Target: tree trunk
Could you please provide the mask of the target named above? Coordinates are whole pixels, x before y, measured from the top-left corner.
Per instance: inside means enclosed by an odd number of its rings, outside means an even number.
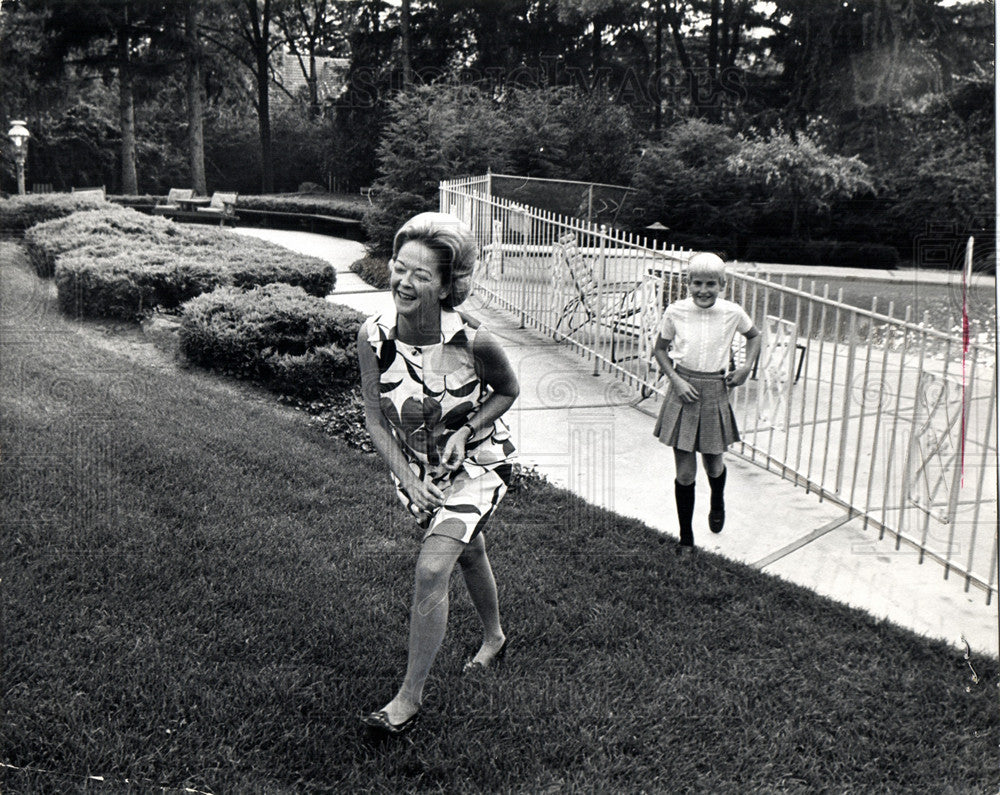
[[[309,56],[309,74],[308,83],[310,110],[311,117],[317,117],[320,112],[318,93],[318,80],[315,51],[315,42],[311,42]]]
[[[257,79],[259,135],[261,154],[261,190],[265,194],[274,192],[274,174],[273,167],[271,130],[269,114],[269,67],[266,55],[266,50],[258,53],[257,72]]]
[[[403,86],[406,88],[412,85],[413,80],[411,59],[410,22],[410,0],[402,0],[401,7],[401,46],[402,68]]]
[[[655,59],[655,89],[653,92],[653,99],[655,104],[654,117],[654,131],[659,132],[661,128],[662,118],[662,99],[660,92],[663,84],[662,65],[662,24],[663,20],[662,9],[662,5],[657,2],[656,19],[656,36]]]
[[[126,21],[117,31],[119,99],[121,138],[121,192],[125,195],[138,195],[137,179],[133,81],[130,46],[130,38],[127,28],[127,16]]]
[[[197,0],[188,0],[186,7],[185,28],[187,64],[186,84],[188,121],[188,149],[191,186],[197,194],[207,195],[207,186],[205,174],[203,121],[204,103],[204,89],[201,64],[202,58],[201,44],[198,32],[198,7]]]
[[[593,21],[592,46],[592,72],[596,86],[596,82],[600,74],[601,60],[601,52],[603,24],[596,16]]]

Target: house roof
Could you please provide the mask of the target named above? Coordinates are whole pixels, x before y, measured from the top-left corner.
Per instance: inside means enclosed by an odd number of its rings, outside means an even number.
[[[350,59],[339,57],[316,56],[317,95],[320,102],[338,97],[345,87],[347,74]],[[288,51],[279,51],[273,56],[274,82],[294,97],[308,96],[307,82],[298,57]],[[303,55],[303,60],[308,70],[308,56]]]

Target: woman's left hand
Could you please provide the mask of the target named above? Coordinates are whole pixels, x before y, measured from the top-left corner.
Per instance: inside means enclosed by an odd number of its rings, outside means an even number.
[[[441,463],[447,470],[452,471],[456,470],[461,465],[465,458],[465,449],[470,433],[467,425],[450,435],[441,454]]]

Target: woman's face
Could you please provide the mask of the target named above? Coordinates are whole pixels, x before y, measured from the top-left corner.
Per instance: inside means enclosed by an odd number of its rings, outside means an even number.
[[[436,253],[421,241],[408,241],[400,249],[397,257],[389,262],[390,274],[390,289],[398,314],[415,316],[424,311],[439,307],[441,302],[448,295],[448,288],[442,284],[440,271]]]

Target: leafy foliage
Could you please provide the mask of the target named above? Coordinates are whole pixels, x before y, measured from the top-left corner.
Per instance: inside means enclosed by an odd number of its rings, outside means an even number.
[[[17,196],[6,199],[0,199],[0,229],[11,231],[23,231],[38,223],[68,216],[76,212],[107,205],[103,199],[92,194],[42,194],[36,195]]]
[[[381,289],[389,289],[389,271],[386,257],[366,256],[351,264],[350,270],[361,278],[366,284]]]
[[[642,225],[659,221],[674,230],[724,235],[745,231],[750,222],[750,208],[746,205],[745,183],[728,168],[729,159],[740,150],[740,143],[727,127],[699,120],[691,120],[675,125],[666,131],[661,144],[647,148],[636,161],[632,185],[637,191],[632,201],[637,209],[637,222]]]
[[[34,228],[28,236],[32,260],[40,275],[54,270],[61,309],[76,316],[117,317],[132,320],[158,307],[172,309],[193,297],[223,284],[243,288],[278,282],[300,286],[311,295],[324,296],[333,290],[336,274],[329,262],[300,255],[277,245],[217,228],[180,225],[162,218],[145,215],[130,209],[108,205],[107,209],[80,213]]]
[[[263,384],[281,393],[307,399],[334,392],[358,381],[356,338],[363,316],[351,309],[308,295],[300,288],[285,284],[270,284],[246,291],[224,287],[191,300],[183,306],[180,334],[180,349],[193,363]]]
[[[831,200],[873,190],[867,165],[858,158],[830,154],[803,132],[795,137],[780,131],[765,137],[743,141],[738,151],[730,156],[726,162],[727,167],[733,174],[746,176],[751,187],[760,191],[766,198],[767,206],[790,213],[791,231],[793,238],[799,235],[804,213],[818,213],[829,210]]]
[[[443,86],[439,88],[423,87],[399,94],[391,105],[390,118],[379,147],[380,175],[374,187],[375,205],[365,216],[371,254],[382,255],[389,253],[392,237],[403,222],[413,214],[436,208],[438,184],[441,180],[456,175],[482,172],[491,167],[495,170],[505,165],[496,131],[508,123],[483,93],[473,87]]]

